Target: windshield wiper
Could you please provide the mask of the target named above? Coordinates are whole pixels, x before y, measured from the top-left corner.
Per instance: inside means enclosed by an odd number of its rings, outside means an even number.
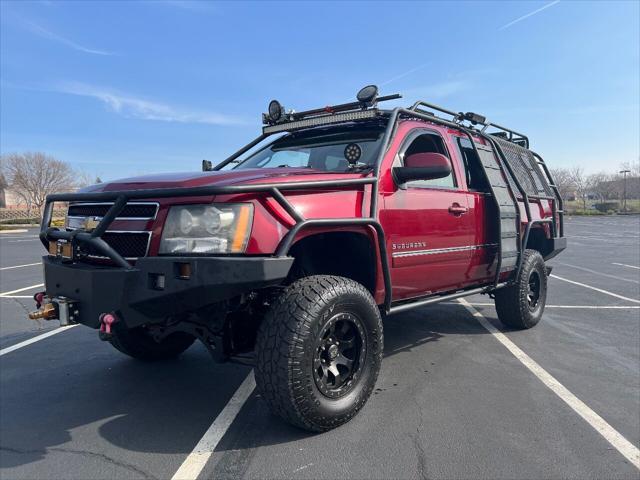
[[[358,165],[353,165],[349,167],[348,171],[350,172],[353,171],[357,171],[358,172],[374,168],[371,165],[367,164],[356,164]]]

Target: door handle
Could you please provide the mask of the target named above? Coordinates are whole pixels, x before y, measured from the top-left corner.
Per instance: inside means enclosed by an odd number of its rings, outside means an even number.
[[[457,203],[453,203],[448,209],[449,213],[458,216],[462,215],[468,212],[468,208],[460,205]]]

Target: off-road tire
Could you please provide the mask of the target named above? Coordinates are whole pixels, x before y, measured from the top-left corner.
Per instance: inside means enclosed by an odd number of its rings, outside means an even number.
[[[120,327],[114,328],[112,337],[109,341],[114,348],[127,355],[136,359],[146,361],[154,361],[165,360],[177,357],[192,345],[196,338],[184,332],[176,332],[168,336],[159,342],[155,340],[141,327],[130,329]]]
[[[362,408],[373,391],[381,365],[383,350],[383,328],[380,312],[368,289],[353,280],[337,276],[317,275],[295,281],[274,301],[262,322],[257,335],[255,376],[258,391],[273,412],[295,426],[311,431],[319,432],[329,430],[347,422]],[[361,344],[365,346],[358,373],[354,377],[343,396],[332,398],[322,393],[315,377],[317,370],[314,366],[317,342],[322,342],[326,328],[342,316],[350,316],[359,320],[361,328],[359,332],[364,334]]]
[[[515,329],[529,329],[536,325],[541,319],[545,306],[547,290],[547,278],[544,260],[539,252],[535,250],[527,249],[524,253],[521,271],[519,277],[514,285],[495,291],[495,305],[498,317],[502,323]],[[535,306],[531,306],[530,293],[530,282],[534,278],[539,279],[539,291]]]

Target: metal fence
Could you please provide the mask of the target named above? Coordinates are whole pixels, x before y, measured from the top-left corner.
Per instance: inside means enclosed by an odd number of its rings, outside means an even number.
[[[5,223],[20,220],[33,220],[34,223],[40,223],[40,213],[35,209],[27,210],[29,209],[18,209],[0,208],[0,223]],[[53,214],[53,218],[62,219],[66,217],[66,208],[59,208],[54,210]]]

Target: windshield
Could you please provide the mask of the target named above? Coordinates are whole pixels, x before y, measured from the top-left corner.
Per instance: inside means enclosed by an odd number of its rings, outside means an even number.
[[[239,163],[234,169],[261,168],[307,168],[332,172],[345,172],[366,169],[374,165],[376,160],[383,131],[382,127],[357,128],[335,128],[329,129],[315,129],[311,131],[288,134],[278,139]]]

